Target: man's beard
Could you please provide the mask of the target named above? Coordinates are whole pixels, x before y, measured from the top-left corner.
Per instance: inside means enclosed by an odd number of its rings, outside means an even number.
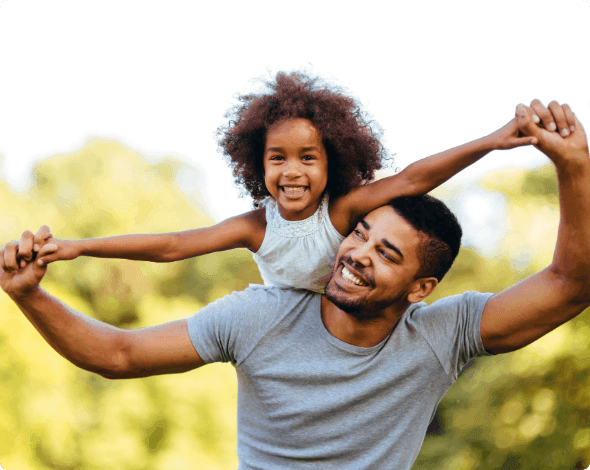
[[[384,302],[370,302],[365,299],[371,291],[370,289],[364,296],[360,297],[356,296],[352,298],[347,295],[332,281],[335,274],[338,268],[332,270],[332,272],[326,285],[325,294],[326,298],[337,307],[349,315],[359,320],[367,320],[380,317],[382,310],[395,302],[395,300]],[[358,266],[350,257],[344,256],[338,260],[338,267],[343,260],[355,269],[373,284],[372,279],[363,271],[362,267]]]

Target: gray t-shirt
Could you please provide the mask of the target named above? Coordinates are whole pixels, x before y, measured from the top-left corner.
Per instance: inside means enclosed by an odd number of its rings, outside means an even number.
[[[345,470],[410,469],[419,452],[428,426],[440,401],[466,363],[473,357],[486,354],[480,337],[480,319],[485,304],[492,294],[470,292],[436,301],[430,307],[423,303],[413,304],[402,316],[391,335],[374,347],[364,348],[347,344],[332,336],[323,325],[320,313],[321,295],[307,291],[261,286],[234,293],[207,306],[188,319],[189,335],[199,355],[207,362],[231,362],[236,368],[238,379],[238,455],[241,469],[312,469],[321,468]]]

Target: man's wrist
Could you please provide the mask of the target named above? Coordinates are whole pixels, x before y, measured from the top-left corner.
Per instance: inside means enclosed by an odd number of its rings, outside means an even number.
[[[45,293],[41,287],[38,284],[29,288],[14,291],[9,293],[9,297],[17,304],[22,305],[32,302],[41,297],[45,295]]]
[[[590,168],[590,155],[587,150],[572,150],[562,155],[558,154],[552,155],[547,155],[553,162],[558,169],[574,172],[581,171],[588,171]]]

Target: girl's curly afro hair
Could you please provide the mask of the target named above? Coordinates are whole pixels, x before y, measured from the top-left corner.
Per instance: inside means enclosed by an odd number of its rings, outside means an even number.
[[[382,167],[381,160],[387,157],[379,139],[381,132],[380,128],[368,120],[354,99],[344,95],[340,91],[302,73],[287,74],[279,72],[274,82],[264,82],[271,92],[267,94],[252,94],[239,96],[239,104],[225,115],[229,122],[217,130],[220,149],[229,161],[237,183],[244,186],[256,202],[270,195],[264,183],[263,155],[267,130],[275,123],[289,119],[298,118],[308,119],[320,131],[328,158],[328,181],[326,189],[333,198],[349,192],[352,188],[373,180],[375,171]],[[369,124],[377,129],[372,129]]]

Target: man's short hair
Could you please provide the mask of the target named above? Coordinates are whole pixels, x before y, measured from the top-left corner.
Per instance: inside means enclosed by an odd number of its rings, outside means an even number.
[[[422,196],[402,197],[391,200],[389,204],[392,208],[422,235],[418,251],[418,258],[421,266],[415,278],[434,277],[440,282],[452,265],[459,251],[462,234],[462,230],[455,216],[443,202],[429,195]]]

